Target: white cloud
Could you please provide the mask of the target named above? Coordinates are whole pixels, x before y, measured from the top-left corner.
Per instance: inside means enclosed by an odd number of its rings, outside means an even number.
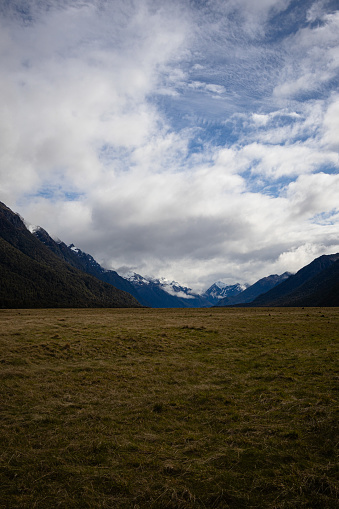
[[[274,94],[277,98],[295,97],[299,94],[305,94],[322,90],[331,80],[335,78],[338,72],[339,60],[338,54],[339,50],[339,11],[327,14],[322,13],[321,19],[322,23],[316,27],[309,26],[301,29],[295,34],[289,37],[284,44],[285,54],[285,64],[282,70],[281,77],[281,82],[275,87]],[[320,11],[321,3],[316,5],[317,11],[317,16],[320,16]]]
[[[289,267],[289,272],[295,273],[306,265],[310,263],[316,258],[323,255],[333,254],[334,252],[338,252],[339,248],[339,244],[338,242],[330,244],[312,244],[307,242],[298,247],[282,253],[277,260],[276,267],[278,273],[281,273],[285,267]]]
[[[251,282],[274,272],[294,270],[315,255],[339,249],[337,237],[339,98],[331,80],[338,76],[338,13],[327,13],[322,2],[304,11],[303,22],[321,20],[319,27],[312,25],[282,36],[274,16],[283,16],[291,1],[214,1],[202,3],[148,1],[134,2],[82,2],[44,3],[32,3],[31,18],[22,23],[18,14],[0,18],[0,192],[2,201],[21,213],[30,222],[38,224],[68,243],[72,242],[109,267],[129,266],[141,274],[164,276],[198,290],[217,280]],[[297,99],[306,92],[312,97]],[[276,30],[277,41],[270,35]]]
[[[261,114],[253,113],[251,119],[252,117],[253,122],[259,126],[266,126],[270,119],[270,116],[267,114]]]
[[[201,82],[197,81],[192,81],[188,86],[189,88],[202,90],[206,92],[210,92],[217,95],[225,93],[226,91],[225,87],[221,85],[214,84]]]
[[[145,101],[145,96],[153,91],[157,80],[156,67],[165,64],[177,51],[182,39],[182,22],[172,25],[168,17],[168,27],[164,19],[146,12],[144,8],[128,14],[124,20],[125,32],[117,42],[114,30],[122,31],[116,12],[107,20],[91,6],[84,5],[82,9],[71,8],[44,13],[37,22],[26,27],[2,26],[9,46],[9,56],[5,56],[1,74],[1,99],[4,111],[0,125],[3,143],[1,152],[5,158],[0,168],[7,173],[8,164],[17,176],[12,178],[12,190],[8,188],[8,194],[32,189],[34,182],[36,189],[50,179],[60,185],[71,186],[81,189],[89,187],[101,177],[102,170],[96,152],[104,145],[132,150],[145,144],[156,132],[162,121],[155,109]]]
[[[316,21],[317,20],[321,20],[323,16],[324,8],[324,2],[322,1],[318,1],[313,3],[308,11],[307,10],[306,17],[307,21],[311,23]]]
[[[339,147],[339,96],[335,95],[328,108],[325,114],[323,121],[323,136],[322,141],[326,148],[338,151]]]
[[[252,163],[252,172],[275,179],[285,176],[295,176],[304,173],[308,173],[316,170],[323,165],[329,165],[339,168],[339,158],[337,152],[327,151],[321,152],[312,147],[302,143],[296,143],[292,145],[266,145],[255,143],[245,146],[242,150],[243,155]]]
[[[310,218],[317,214],[339,208],[338,195],[339,197],[339,175],[335,174],[331,175],[323,173],[318,173],[311,175],[302,175],[294,182],[290,183],[287,189],[287,195],[290,205],[291,216],[297,218],[298,216]]]

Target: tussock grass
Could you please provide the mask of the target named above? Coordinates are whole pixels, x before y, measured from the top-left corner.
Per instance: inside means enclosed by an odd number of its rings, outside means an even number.
[[[339,508],[337,457],[338,431],[338,360],[339,310],[334,308],[240,309],[217,308],[162,310],[141,309],[79,310],[0,310],[1,410],[1,488],[0,507],[5,508],[287,508]]]

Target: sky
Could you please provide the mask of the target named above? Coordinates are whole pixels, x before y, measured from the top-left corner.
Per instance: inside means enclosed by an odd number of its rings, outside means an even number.
[[[52,235],[89,253],[106,268],[173,280],[201,292],[220,279],[228,284],[251,283],[270,274],[296,271],[320,255],[339,252],[339,0],[137,0],[0,0],[0,200],[31,223],[42,226]]]

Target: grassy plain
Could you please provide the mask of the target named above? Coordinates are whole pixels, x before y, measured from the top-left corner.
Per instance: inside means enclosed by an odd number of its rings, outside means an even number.
[[[1,447],[0,508],[151,508],[307,508],[332,509],[339,506],[338,466],[338,364],[339,308],[233,309],[156,309],[0,310]]]

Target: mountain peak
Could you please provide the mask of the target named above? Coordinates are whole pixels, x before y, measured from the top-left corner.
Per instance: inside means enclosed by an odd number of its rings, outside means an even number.
[[[219,289],[223,289],[228,286],[227,284],[221,281],[218,281],[213,284],[216,285]]]
[[[216,304],[222,299],[235,296],[247,288],[248,284],[243,284],[237,283],[232,285],[228,285],[220,281],[214,283],[207,289],[203,295],[205,298],[209,300],[212,304]]]

